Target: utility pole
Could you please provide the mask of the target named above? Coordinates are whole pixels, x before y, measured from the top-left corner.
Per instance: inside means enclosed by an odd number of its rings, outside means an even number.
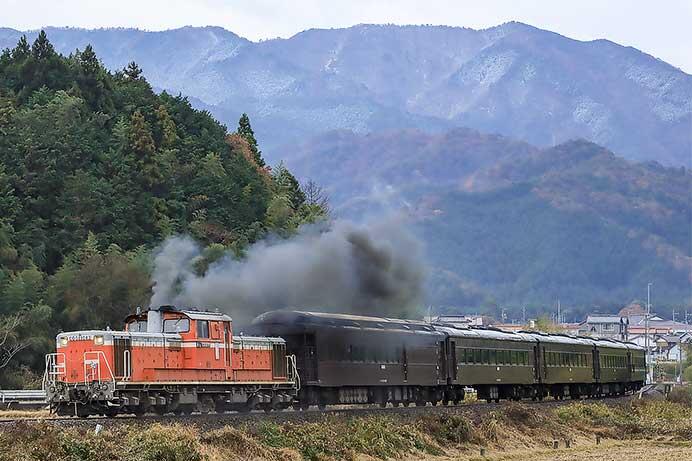
[[[522,309],[522,323],[525,324],[526,324],[526,306],[523,306]]]
[[[557,322],[555,322],[559,325],[561,322],[561,309],[560,300],[558,297],[557,302]]]
[[[680,338],[678,342],[678,366],[679,370],[678,379],[678,383],[682,384],[682,376],[683,372],[682,365],[682,351],[683,345],[682,338]]]
[[[651,288],[652,284],[650,281],[647,285],[647,309],[645,319],[645,339],[646,359],[647,381],[652,382],[650,378],[650,371],[651,361],[649,343],[649,321],[651,305],[650,299],[651,297]]]
[[[675,322],[676,320],[676,313],[675,309],[673,309],[672,316],[672,321]]]

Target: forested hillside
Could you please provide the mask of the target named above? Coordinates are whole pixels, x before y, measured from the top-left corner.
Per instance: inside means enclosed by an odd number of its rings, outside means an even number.
[[[15,47],[1,52],[0,65],[0,385],[12,385],[41,368],[44,353],[51,348],[55,332],[61,329],[120,326],[123,316],[135,305],[147,306],[150,295],[150,251],[168,235],[187,233],[208,247],[196,266],[201,273],[228,248],[240,257],[247,246],[269,232],[288,235],[302,223],[314,221],[324,215],[324,208],[307,200],[295,178],[281,165],[273,169],[266,166],[247,116],[241,117],[237,131],[230,133],[207,113],[193,109],[186,97],[155,93],[134,61],[124,69],[111,73],[103,67],[90,45],[65,57],[57,53],[44,32],[31,45],[23,36]]]
[[[283,154],[296,176],[308,176],[327,186],[336,215],[361,216],[396,209],[403,210],[414,220],[422,241],[426,244],[430,273],[428,301],[438,309],[468,308],[472,313],[484,309],[498,317],[500,305],[517,319],[522,306],[529,306],[529,315],[542,314],[560,299],[570,321],[594,309],[615,310],[631,300],[645,298],[648,281],[656,286],[655,309],[663,315],[690,303],[692,273],[692,176],[686,168],[666,168],[655,162],[634,163],[621,158],[599,145],[584,141],[571,141],[546,150],[506,138],[463,128],[437,135],[414,130],[375,133],[365,136],[343,131],[330,133],[287,149]]]

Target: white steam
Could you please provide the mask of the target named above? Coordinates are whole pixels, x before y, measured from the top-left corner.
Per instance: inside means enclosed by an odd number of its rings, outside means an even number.
[[[291,308],[390,316],[411,315],[421,301],[424,276],[421,245],[405,227],[402,219],[391,219],[359,227],[341,220],[326,226],[303,226],[297,235],[289,239],[269,239],[258,242],[249,248],[246,258],[237,261],[230,253],[210,266],[204,275],[198,276],[192,268],[202,249],[189,237],[171,237],[162,244],[154,259],[152,307],[168,304],[209,309],[217,308],[232,315],[237,322],[246,323],[260,313],[273,309]]]

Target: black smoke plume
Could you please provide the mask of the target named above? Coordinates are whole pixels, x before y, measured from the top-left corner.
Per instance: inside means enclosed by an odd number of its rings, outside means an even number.
[[[203,251],[191,238],[178,236],[167,239],[157,251],[154,261],[152,306],[167,304],[208,309],[217,308],[232,315],[236,323],[245,325],[255,316],[265,311],[287,308],[351,313],[395,317],[409,317],[418,315],[424,281],[424,270],[421,243],[406,229],[404,219],[396,218],[360,226],[344,221],[302,227],[296,236],[289,239],[266,239],[250,247],[245,258],[241,260],[235,259],[230,253],[209,267],[204,275],[197,275],[192,267]]]

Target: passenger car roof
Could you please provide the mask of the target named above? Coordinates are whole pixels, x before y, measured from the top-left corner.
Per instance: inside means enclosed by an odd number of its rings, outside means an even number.
[[[530,335],[522,333],[509,332],[496,329],[468,328],[458,328],[447,326],[435,325],[435,329],[445,333],[453,337],[460,337],[470,339],[474,338],[481,339],[492,339],[510,341],[537,342],[535,338]]]
[[[256,325],[263,323],[298,324],[307,324],[327,326],[333,326],[390,330],[406,330],[410,331],[435,333],[437,330],[431,325],[422,321],[396,319],[380,317],[375,317],[347,314],[338,314],[317,312],[301,311],[287,311],[280,310],[265,313],[257,317],[252,323]]]

